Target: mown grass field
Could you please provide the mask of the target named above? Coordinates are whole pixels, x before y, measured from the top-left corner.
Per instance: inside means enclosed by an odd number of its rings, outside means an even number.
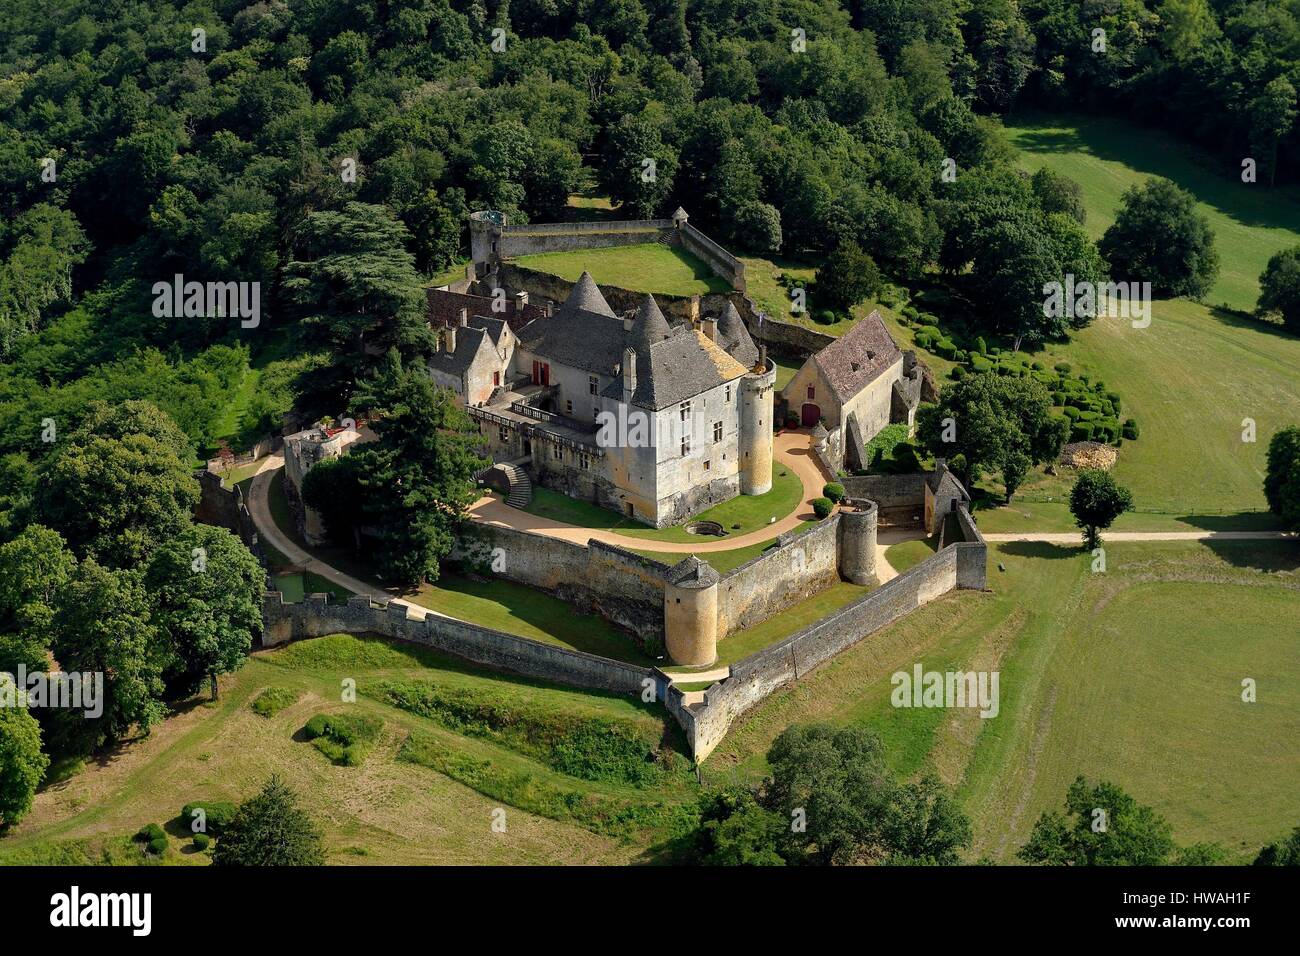
[[[1091,556],[1079,549],[1040,544],[1003,544],[991,552],[991,595],[963,592],[938,600],[870,638],[790,688],[779,691],[735,724],[730,735],[704,764],[705,784],[758,780],[766,770],[764,754],[777,734],[790,723],[817,720],[867,723],[881,733],[896,769],[908,774],[932,767],[956,792],[975,824],[974,854],[1010,863],[1041,811],[1062,806],[1066,788],[1077,773],[1112,780],[1168,817],[1180,842],[1218,841],[1236,862],[1248,861],[1263,843],[1284,836],[1300,819],[1300,771],[1291,742],[1300,734],[1300,659],[1294,654],[1295,612],[1300,603],[1300,556],[1290,544],[1234,542],[1211,546],[1176,543],[1108,544],[1108,572],[1090,573]],[[1000,715],[986,721],[967,711],[893,708],[889,676],[918,662],[928,670],[998,670],[1001,675]],[[1243,703],[1241,681],[1249,676],[1259,684],[1258,702]]]
[[[162,823],[172,839],[163,864],[202,864],[209,858],[195,851],[175,819],[183,805],[194,800],[241,800],[253,794],[273,772],[285,779],[321,826],[330,864],[549,864],[626,863],[641,859],[680,825],[681,814],[694,800],[694,779],[680,757],[641,785],[587,779],[556,770],[517,737],[453,725],[387,703],[382,691],[389,681],[435,686],[450,698],[499,712],[523,728],[581,726],[580,721],[603,722],[628,738],[673,748],[662,714],[633,701],[506,678],[469,668],[425,649],[340,635],[257,654],[236,673],[222,678],[219,702],[194,702],[170,717],[147,738],[130,742],[39,794],[31,815],[0,840],[0,862],[146,862],[128,838],[146,823]],[[521,805],[547,795],[571,815],[567,822],[533,813],[400,756],[410,737],[436,742],[473,761],[482,778],[510,782],[512,797]],[[339,766],[327,759],[299,732],[311,716],[326,713],[354,713],[383,720],[383,731],[359,767]],[[297,698],[268,718],[255,713],[250,704],[269,688],[280,688]],[[340,703],[341,680],[355,678],[360,693],[355,704]],[[492,831],[492,812],[506,808],[506,832]],[[575,741],[576,753],[592,746],[590,738],[560,737]]]
[[[1253,310],[1258,296],[1258,278],[1272,253],[1300,243],[1300,190],[1269,188],[1266,181],[1242,183],[1240,165],[1222,165],[1202,156],[1194,148],[1159,131],[1146,129],[1120,119],[1028,115],[1006,121],[1007,136],[1020,152],[1020,164],[1032,171],[1044,166],[1071,177],[1083,186],[1089,236],[1097,240],[1113,221],[1124,191],[1151,176],[1164,176],[1193,193],[1216,234],[1221,263],[1220,275],[1205,300],[1212,305],[1226,304],[1234,309]]]
[[[513,261],[519,266],[553,274],[568,281],[576,281],[584,271],[589,271],[598,285],[612,285],[631,290],[682,296],[731,291],[730,285],[712,272],[704,262],[687,251],[649,241],[633,245],[522,256]]]

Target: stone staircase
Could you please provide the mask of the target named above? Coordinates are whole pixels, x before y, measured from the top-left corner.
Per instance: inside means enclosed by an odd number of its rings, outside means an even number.
[[[506,504],[520,509],[524,508],[530,503],[532,496],[532,489],[531,482],[526,472],[517,465],[510,463],[497,463],[493,468],[505,476],[509,484],[509,492],[505,498]]]

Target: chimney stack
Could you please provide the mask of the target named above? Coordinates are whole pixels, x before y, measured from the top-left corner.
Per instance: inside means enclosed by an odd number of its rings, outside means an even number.
[[[700,329],[709,340],[716,343],[717,337],[718,321],[716,317],[700,317]]]
[[[459,319],[458,324],[462,327],[467,327],[468,323],[468,309],[462,308],[459,312]]]
[[[529,302],[529,293],[526,291],[517,291],[514,296],[514,308],[516,313],[522,313]]]
[[[636,353],[632,348],[626,348],[623,354],[622,370],[623,386],[623,400],[624,404],[630,404],[636,389],[637,382],[636,371]]]
[[[449,353],[454,353],[456,349],[456,337],[457,335],[456,326],[449,326],[444,330],[445,344],[445,351]]]

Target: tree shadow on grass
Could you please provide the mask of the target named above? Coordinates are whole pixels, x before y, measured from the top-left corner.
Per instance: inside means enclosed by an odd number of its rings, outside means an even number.
[[[1046,559],[1059,559],[1076,558],[1087,552],[1081,543],[1066,545],[1041,541],[1012,541],[998,544],[994,556],[999,553],[1019,557]]]
[[[1279,541],[1265,540],[1232,540],[1210,539],[1203,542],[1220,559],[1235,567],[1269,573],[1295,573],[1300,571],[1300,542],[1283,540]]]
[[[1293,341],[1300,340],[1300,336],[1289,329],[1279,321],[1272,321],[1222,306],[1209,307],[1210,314],[1218,321],[1235,329],[1247,329]]]
[[[1213,515],[1183,515],[1178,517],[1179,521],[1193,527],[1213,532],[1250,531],[1266,531],[1283,530],[1281,523],[1276,516],[1268,512],[1258,511],[1244,511],[1231,514]]]

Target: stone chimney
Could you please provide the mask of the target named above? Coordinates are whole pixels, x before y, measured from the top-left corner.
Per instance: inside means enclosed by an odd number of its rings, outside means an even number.
[[[448,326],[444,331],[444,350],[448,353],[454,353],[456,349],[457,326]]]
[[[459,310],[458,324],[462,327],[467,327],[468,323],[468,309],[464,308]]]
[[[544,314],[546,318],[552,317],[554,308],[554,302],[548,299],[545,303],[544,308]]]
[[[637,382],[636,371],[636,353],[632,348],[626,348],[623,353],[622,371],[623,387],[623,400],[625,404],[630,404],[636,389]]]
[[[717,337],[718,321],[716,317],[712,317],[702,316],[699,321],[700,329],[711,342],[717,342]]]
[[[529,293],[526,291],[517,291],[514,296],[514,309],[516,313],[522,313],[529,302]]]

